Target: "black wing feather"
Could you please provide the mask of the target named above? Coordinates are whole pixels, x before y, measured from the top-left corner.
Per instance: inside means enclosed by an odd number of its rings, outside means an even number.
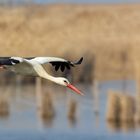
[[[63,72],[65,69],[65,65],[61,64],[61,71]]]
[[[66,68],[70,70],[70,68],[69,64],[66,64]]]
[[[78,65],[82,63],[83,59],[83,57],[81,57],[79,61],[73,63],[74,65]]]
[[[10,57],[0,57],[0,65],[10,65],[8,66],[13,65],[20,63],[20,61],[12,58]]]
[[[68,61],[64,62],[57,61],[53,62],[49,62],[53,65],[51,66],[54,66],[56,71],[60,70],[58,69],[60,68],[62,72],[66,69],[65,68],[69,69],[70,71],[70,68],[76,66],[74,65],[78,65],[82,63],[83,59],[83,58],[84,57],[80,58],[80,60],[76,62],[72,62]]]
[[[61,65],[57,65],[56,63],[55,68],[55,70],[58,71],[58,70],[60,66]]]

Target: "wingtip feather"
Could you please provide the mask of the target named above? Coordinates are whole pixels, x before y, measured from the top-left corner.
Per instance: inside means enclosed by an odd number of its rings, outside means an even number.
[[[81,57],[80,60],[73,64],[77,64],[75,65],[80,64],[81,64],[83,60],[83,57]]]
[[[83,57],[81,57],[81,59],[79,61],[80,65],[82,63],[83,59]]]

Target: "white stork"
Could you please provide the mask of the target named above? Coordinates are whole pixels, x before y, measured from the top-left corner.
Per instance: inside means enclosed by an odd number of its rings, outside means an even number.
[[[76,62],[71,62],[67,60],[61,58],[55,57],[32,57],[28,58],[16,57],[0,57],[0,68],[6,69],[14,72],[18,74],[25,75],[37,76],[43,78],[47,79],[56,83],[60,85],[65,86],[71,89],[77,93],[81,95],[83,95],[83,93],[71,84],[70,83],[66,78],[60,77],[54,77],[48,74],[44,68],[43,67],[44,64],[52,64],[52,66],[54,66],[56,71],[60,68],[62,72],[66,69],[65,68],[69,69],[74,66],[82,63],[83,58]]]

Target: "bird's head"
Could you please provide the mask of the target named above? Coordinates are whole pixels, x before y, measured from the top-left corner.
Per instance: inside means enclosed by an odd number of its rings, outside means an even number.
[[[71,84],[66,78],[60,77],[58,78],[57,79],[57,83],[61,85],[69,88],[77,93],[77,94],[84,95],[81,91]]]

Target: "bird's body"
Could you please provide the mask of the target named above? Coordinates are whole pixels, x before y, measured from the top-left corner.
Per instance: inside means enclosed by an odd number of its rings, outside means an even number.
[[[71,62],[62,58],[54,57],[31,57],[27,58],[17,57],[0,57],[0,67],[14,72],[18,74],[25,75],[35,76],[47,79],[52,81],[56,83],[61,85],[66,86],[72,89],[78,93],[81,94],[81,92],[73,86],[70,83],[66,78],[60,77],[54,77],[48,74],[44,68],[43,65],[48,64],[50,63],[55,69],[56,71],[60,69],[61,69],[62,73],[65,69],[65,68],[70,69],[70,68],[75,66],[76,65],[81,64],[81,63],[83,59],[82,57],[78,62]]]

